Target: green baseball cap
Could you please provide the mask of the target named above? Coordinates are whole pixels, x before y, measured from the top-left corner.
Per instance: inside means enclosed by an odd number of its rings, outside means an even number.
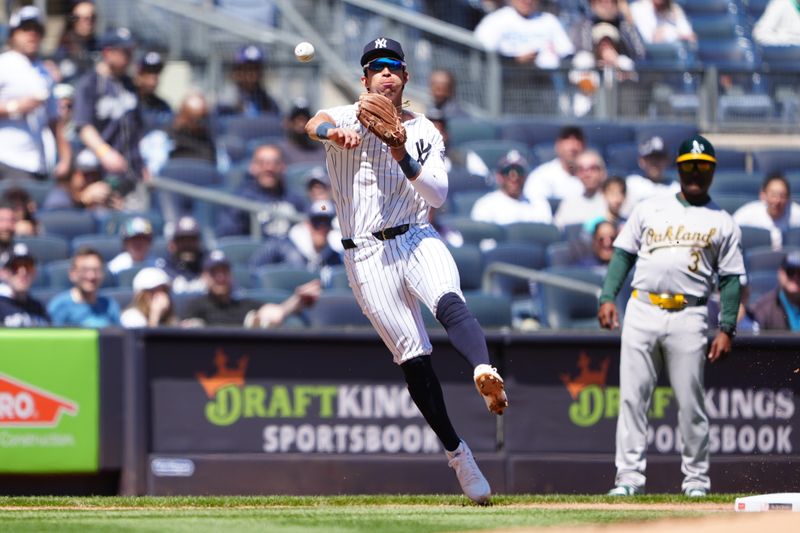
[[[696,160],[708,161],[716,164],[715,150],[712,144],[705,138],[699,135],[695,135],[683,141],[679,148],[676,163],[680,163],[685,161]]]

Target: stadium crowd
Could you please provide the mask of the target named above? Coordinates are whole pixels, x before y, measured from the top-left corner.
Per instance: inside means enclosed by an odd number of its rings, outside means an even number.
[[[175,111],[159,94],[160,76],[168,60],[160,51],[141,48],[126,27],[95,32],[96,4],[75,0],[55,51],[42,51],[46,22],[36,6],[23,6],[9,15],[7,48],[0,57],[0,324],[8,327],[54,325],[93,327],[201,326],[292,327],[333,323],[334,317],[309,318],[305,313],[329,293],[348,288],[342,265],[342,246],[321,145],[308,140],[303,129],[315,111],[300,97],[286,110],[265,88],[266,50],[252,43],[241,46],[233,59],[228,80],[216,98],[196,90],[188,91]],[[431,215],[431,221],[456,253],[465,292],[480,292],[481,271],[494,260],[557,273],[576,267],[601,275],[610,258],[613,240],[635,204],[656,194],[673,194],[679,190],[673,163],[677,139],[694,132],[692,126],[670,128],[619,126],[622,136],[580,124],[540,124],[510,120],[499,125],[499,136],[452,144],[454,124],[474,118],[458,98],[456,73],[439,68],[430,73],[428,117],[444,136],[451,184],[448,203]],[[570,81],[590,91],[597,81],[588,78],[598,65],[633,73],[652,43],[674,42],[692,49],[698,38],[679,3],[668,0],[562,2],[576,7],[569,15],[548,13],[553,3],[535,0],[426,2],[397,0],[401,6],[436,15],[444,5],[457,4],[458,22],[473,31],[484,45],[518,64],[547,69],[571,62]],[[748,170],[746,153],[720,149],[713,197],[719,196],[743,230],[750,301],[740,312],[749,329],[800,330],[800,208],[790,197],[800,165]],[[204,205],[152,188],[152,176],[163,176],[222,191],[275,209],[254,219],[244,209]],[[534,306],[515,317],[515,327],[547,327],[546,301],[535,286],[499,282],[489,290],[507,307],[532,297]],[[790,0],[771,0],[752,33],[755,39],[768,35],[772,44],[800,44],[797,13],[780,14]]]

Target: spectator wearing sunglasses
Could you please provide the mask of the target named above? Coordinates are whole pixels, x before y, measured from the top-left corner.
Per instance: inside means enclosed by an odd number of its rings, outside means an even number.
[[[761,330],[786,330],[796,332],[800,331],[800,252],[795,251],[788,254],[784,259],[777,273],[778,286],[765,294],[753,304],[750,310]]]
[[[311,271],[318,272],[324,267],[342,265],[342,259],[340,255],[331,245],[329,237],[335,215],[335,208],[330,201],[323,200],[312,203],[308,211],[308,219],[293,226],[286,238],[275,237],[267,239],[261,248],[252,255],[251,262],[251,269],[256,270],[263,265],[280,263],[299,268],[304,268]]]
[[[762,185],[758,200],[745,204],[734,213],[734,221],[741,226],[751,226],[770,230],[772,248],[779,251],[782,247],[783,233],[794,227],[800,227],[800,204],[791,201],[790,185],[786,178],[779,174],[773,174],[766,177]]]
[[[74,1],[63,32],[53,58],[58,66],[63,81],[75,80],[92,69],[100,50],[95,32],[96,26],[96,7],[92,1],[86,0]]]

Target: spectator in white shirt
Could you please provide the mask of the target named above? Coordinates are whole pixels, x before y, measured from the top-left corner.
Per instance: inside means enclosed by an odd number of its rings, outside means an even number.
[[[527,172],[527,162],[518,151],[512,150],[500,160],[497,167],[496,176],[499,189],[495,191],[488,193],[477,200],[472,210],[471,216],[473,220],[503,225],[519,222],[533,222],[550,223],[552,219],[552,214],[549,203],[543,199],[529,199],[521,195]]]
[[[782,249],[782,234],[790,228],[800,227],[800,204],[791,201],[790,186],[786,178],[778,174],[768,176],[764,181],[759,196],[759,200],[747,203],[738,209],[733,216],[735,222],[740,226],[748,226],[762,228],[769,230],[771,235],[771,244],[773,249],[778,250]]]
[[[63,124],[59,119],[57,102],[53,94],[54,80],[38,57],[45,30],[44,19],[36,6],[26,6],[11,15],[9,22],[8,50],[0,55],[0,177],[46,179],[52,172],[61,178],[68,173],[71,155],[71,148],[64,134]],[[46,145],[52,147],[54,141],[58,151],[58,164],[54,166],[51,149],[46,149]]]
[[[124,270],[136,267],[144,267],[157,266],[164,263],[152,254],[153,231],[151,223],[146,218],[137,216],[127,220],[122,225],[121,232],[123,251],[108,262],[108,270],[115,276]]]
[[[475,29],[475,36],[487,50],[499,53],[502,56],[512,58],[519,64],[527,64],[534,63],[538,68],[549,69],[557,68],[562,59],[573,54],[575,49],[560,21],[554,15],[540,10],[539,0],[509,0],[507,6],[500,8],[484,17]]]
[[[688,42],[694,43],[697,38],[682,8],[672,0],[640,0],[630,5],[630,11],[635,25],[645,43],[650,44]]]
[[[585,150],[585,142],[583,131],[578,126],[566,126],[560,130],[555,143],[556,158],[540,165],[530,173],[524,187],[523,193],[529,200],[554,198],[561,199],[569,197],[580,196],[583,192],[583,186],[579,179],[574,175],[577,156]]]
[[[605,215],[607,210],[606,202],[601,188],[607,177],[607,173],[605,163],[601,155],[596,150],[586,150],[576,159],[576,173],[584,188],[583,195],[566,198],[560,203],[553,222],[560,228],[573,224],[582,224],[591,219]]]
[[[800,46],[800,4],[795,0],[771,0],[753,28],[753,39],[761,45],[784,46]]]

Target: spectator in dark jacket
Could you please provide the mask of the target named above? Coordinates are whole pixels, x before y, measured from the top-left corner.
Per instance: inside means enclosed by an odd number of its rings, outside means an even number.
[[[65,27],[59,41],[57,49],[53,55],[53,59],[57,64],[63,81],[76,79],[92,69],[100,50],[95,34],[96,24],[96,9],[93,1],[86,0],[74,2]]]
[[[138,64],[134,80],[137,89],[140,102],[145,133],[154,129],[167,128],[173,119],[173,111],[167,102],[156,94],[164,64],[161,54],[155,51],[149,51],[143,55]]]
[[[201,159],[216,165],[216,149],[209,125],[209,108],[205,97],[199,93],[192,93],[184,97],[177,115],[172,123],[169,135],[172,142],[172,146],[169,154],[169,158],[188,158]]]
[[[201,229],[197,220],[190,216],[185,216],[180,218],[169,232],[168,250],[169,254],[166,260],[165,270],[172,280],[172,290],[174,294],[191,293],[200,293],[206,290],[205,282],[202,277],[202,270],[205,253],[201,237]]]
[[[304,202],[302,198],[288,193],[285,186],[284,175],[286,168],[281,150],[276,145],[263,145],[256,148],[249,166],[249,175],[235,193],[239,197],[269,205],[288,214],[295,215],[303,211]],[[240,209],[230,208],[221,212],[217,227],[217,236],[242,235],[249,233],[250,221],[248,212]],[[291,225],[285,218],[276,216],[264,221],[262,228],[263,234],[271,236],[285,236]]]
[[[777,273],[778,281],[778,286],[761,297],[752,306],[750,311],[761,330],[781,330],[800,331],[800,252],[791,252],[786,256]]]
[[[253,117],[266,114],[279,116],[281,111],[276,101],[266,90],[263,85],[264,73],[264,53],[256,45],[247,45],[238,50],[235,58],[235,62],[231,75],[233,85],[229,85],[224,88],[218,99],[219,103],[217,113],[225,115],[241,115]]]
[[[13,208],[11,204],[0,199],[0,254],[9,250],[10,250],[13,244],[15,233],[15,220]]]
[[[590,13],[582,20],[573,26],[570,32],[570,37],[577,51],[593,52],[595,45],[592,34],[593,27],[602,23],[610,24],[618,30],[620,38],[619,53],[628,57],[635,61],[645,58],[645,47],[641,37],[633,24],[627,20],[620,10],[617,0],[590,0]]]
[[[287,165],[298,163],[325,163],[325,151],[322,144],[311,140],[305,132],[305,126],[312,115],[308,102],[304,99],[300,98],[295,100],[294,104],[284,121],[285,138],[280,145]]]
[[[47,326],[51,323],[46,309],[40,302],[29,295],[29,290],[36,277],[36,262],[25,244],[18,243],[10,250],[0,255],[0,280],[5,284],[8,294],[0,295],[0,327],[18,327]]]

